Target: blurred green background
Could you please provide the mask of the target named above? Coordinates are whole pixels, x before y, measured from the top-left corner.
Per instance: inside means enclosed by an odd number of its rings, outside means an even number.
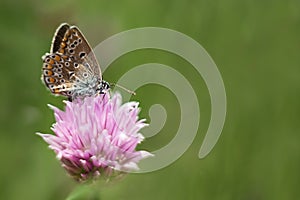
[[[205,159],[199,160],[197,155],[208,126],[210,115],[210,99],[206,86],[202,79],[188,63],[177,56],[166,52],[154,50],[143,50],[132,52],[123,56],[113,63],[104,74],[105,79],[111,82],[117,81],[125,72],[137,65],[150,62],[158,62],[174,67],[188,78],[195,90],[201,106],[201,122],[197,136],[187,152],[173,164],[161,170],[145,174],[130,174],[123,180],[99,189],[101,199],[207,199],[225,200],[240,199],[250,200],[271,199],[297,199],[300,195],[300,128],[299,124],[300,114],[300,55],[300,0],[249,1],[230,0],[172,1],[70,1],[49,1],[27,0],[23,1],[11,0],[1,0],[0,5],[0,89],[1,93],[0,104],[0,155],[1,159],[0,182],[0,199],[18,200],[23,199],[40,200],[65,199],[77,184],[67,176],[52,152],[47,147],[46,143],[33,133],[39,131],[50,134],[50,127],[54,120],[52,111],[45,105],[49,103],[62,108],[62,98],[51,96],[40,80],[42,63],[41,56],[49,50],[54,31],[62,21],[79,26],[93,47],[111,35],[132,28],[150,26],[164,27],[179,31],[195,39],[206,49],[216,63],[222,75],[227,93],[228,109],[226,121],[221,137],[214,149]],[[154,103],[159,103],[165,106],[168,113],[168,120],[164,128],[156,136],[145,141],[139,148],[145,148],[151,151],[160,148],[169,142],[177,131],[180,115],[177,99],[167,88],[156,85],[147,85],[138,89],[135,99],[141,102],[142,110],[141,116],[148,118],[147,110]]]

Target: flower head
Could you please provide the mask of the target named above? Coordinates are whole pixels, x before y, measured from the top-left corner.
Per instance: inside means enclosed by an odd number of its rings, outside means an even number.
[[[116,173],[123,171],[127,172],[139,169],[137,163],[142,159],[153,155],[146,151],[136,151],[135,148],[144,138],[138,131],[147,125],[143,122],[146,120],[138,120],[138,116],[139,110],[137,102],[129,102],[122,105],[121,95],[117,93],[111,97],[107,92],[105,95],[100,95],[93,97],[87,97],[83,99],[72,102],[66,101],[66,107],[64,112],[55,107],[49,105],[54,111],[56,122],[51,128],[56,135],[38,133],[49,145],[49,146],[56,154],[62,165],[70,175],[79,181],[83,181],[98,177],[108,177]]]

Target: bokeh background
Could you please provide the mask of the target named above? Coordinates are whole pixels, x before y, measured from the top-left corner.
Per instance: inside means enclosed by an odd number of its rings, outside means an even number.
[[[139,50],[122,56],[108,68],[104,74],[106,80],[114,82],[134,66],[150,62],[162,63],[173,67],[185,76],[194,87],[201,106],[201,120],[198,133],[193,143],[181,158],[171,165],[161,170],[145,174],[130,174],[122,180],[99,188],[99,199],[203,199],[230,200],[235,199],[256,200],[297,199],[300,195],[300,128],[299,124],[300,114],[300,55],[300,0],[249,1],[232,0],[170,1],[75,1],[1,0],[0,5],[0,124],[0,199],[10,199],[53,200],[64,199],[78,185],[67,176],[52,152],[35,132],[51,133],[50,127],[54,120],[52,111],[47,107],[48,102],[63,109],[62,98],[52,96],[40,81],[42,63],[41,56],[49,50],[54,31],[62,21],[78,25],[93,46],[110,36],[119,32],[133,28],[149,26],[165,27],[179,31],[195,39],[206,49],[216,63],[223,78],[227,93],[228,109],[226,121],[221,137],[214,149],[206,158],[199,160],[197,155],[208,126],[210,115],[210,99],[206,86],[202,79],[186,61],[173,54],[156,50]],[[180,118],[180,113],[177,100],[169,89],[158,85],[145,85],[137,90],[137,95],[133,98],[141,102],[142,109],[141,116],[148,119],[148,108],[155,103],[163,104],[169,114],[165,127],[155,136],[147,140],[138,147],[152,151],[164,146],[174,137]]]

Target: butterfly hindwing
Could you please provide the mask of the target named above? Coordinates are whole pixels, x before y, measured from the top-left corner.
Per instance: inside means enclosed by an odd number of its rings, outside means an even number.
[[[73,91],[75,87],[74,86],[75,82],[74,67],[72,67],[72,63],[70,59],[66,56],[57,53],[54,53],[50,54],[46,54],[43,58],[43,73],[42,77],[46,85],[50,90],[52,93],[67,96],[72,96]]]

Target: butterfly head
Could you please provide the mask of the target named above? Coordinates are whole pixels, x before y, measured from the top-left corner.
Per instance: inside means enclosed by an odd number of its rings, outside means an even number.
[[[103,80],[99,80],[99,83],[96,90],[97,90],[97,93],[101,94],[105,94],[110,88],[110,84],[107,82]]]

